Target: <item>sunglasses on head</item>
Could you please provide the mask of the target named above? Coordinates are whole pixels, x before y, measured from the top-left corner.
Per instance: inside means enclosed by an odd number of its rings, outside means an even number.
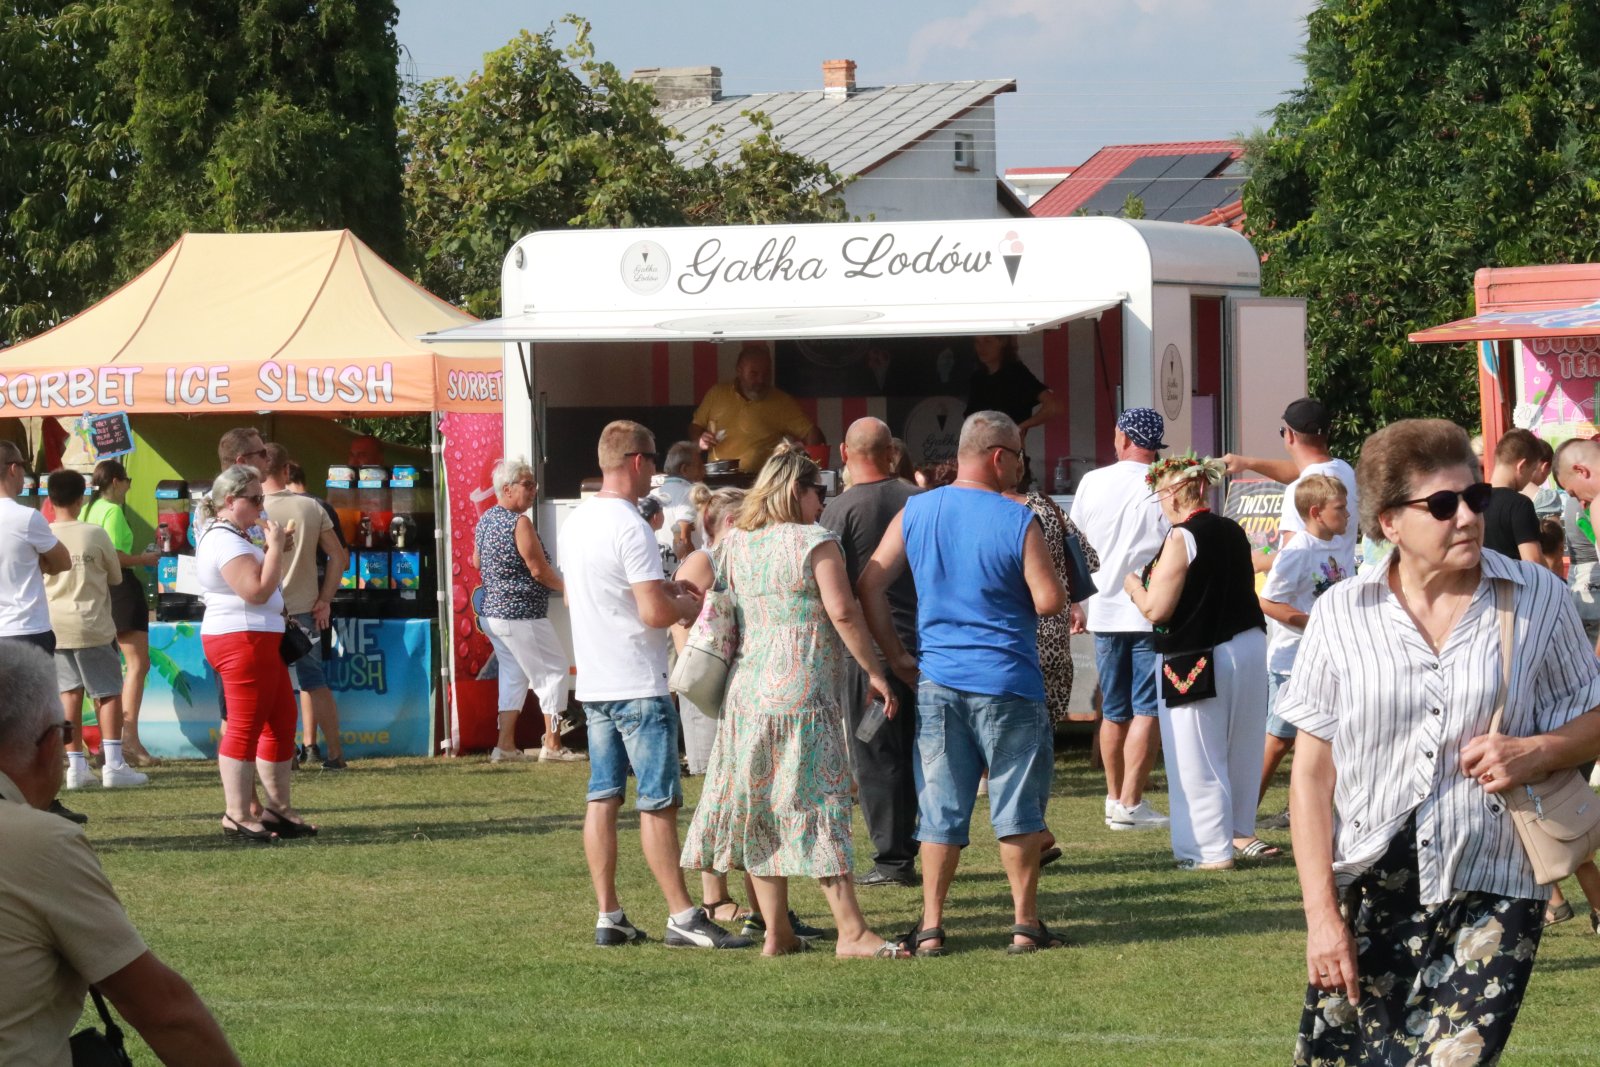
[[[1484,481],[1469,486],[1462,490],[1441,490],[1425,497],[1400,502],[1400,506],[1423,506],[1435,520],[1446,521],[1457,515],[1460,503],[1464,501],[1473,513],[1480,514],[1484,512],[1492,496],[1492,486]]]

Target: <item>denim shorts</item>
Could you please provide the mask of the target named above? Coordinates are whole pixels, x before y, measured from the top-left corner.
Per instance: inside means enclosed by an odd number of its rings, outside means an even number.
[[[311,639],[311,650],[288,668],[293,689],[298,692],[330,688],[323,667],[321,636],[311,613],[293,615],[294,619]]]
[[[917,690],[916,758],[913,764],[919,811],[918,841],[965,847],[969,842],[970,823],[980,776],[988,767],[991,822],[997,839],[1044,830],[1043,814],[1053,775],[1051,728],[1045,703],[1010,695],[992,696],[954,690],[922,677]]]
[[[587,800],[591,802],[623,797],[630,766],[637,779],[636,811],[668,810],[682,805],[678,747],[679,729],[677,712],[668,697],[658,696],[625,700],[585,702],[590,772]]]
[[[1291,676],[1286,672],[1268,671],[1268,714],[1266,728],[1268,734],[1281,740],[1294,741],[1299,729],[1277,716],[1276,711],[1279,700]]]
[[[1114,723],[1127,723],[1136,715],[1150,717],[1158,716],[1158,699],[1157,678],[1159,656],[1154,647],[1152,634],[1148,632],[1112,632],[1095,634],[1095,659],[1101,693],[1103,718]]]

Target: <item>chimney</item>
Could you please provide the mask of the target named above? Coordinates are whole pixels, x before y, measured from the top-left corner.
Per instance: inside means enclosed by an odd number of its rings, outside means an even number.
[[[845,99],[856,92],[856,61],[848,59],[823,61],[822,68],[824,84],[824,97],[831,99]]]
[[[642,68],[633,70],[629,77],[630,81],[647,83],[654,88],[660,110],[674,110],[705,106],[720,100],[722,96],[721,83],[722,73],[719,67],[711,66],[694,67]]]

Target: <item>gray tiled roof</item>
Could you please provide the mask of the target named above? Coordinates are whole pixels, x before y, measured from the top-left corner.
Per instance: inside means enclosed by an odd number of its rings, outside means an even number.
[[[726,96],[705,106],[670,109],[659,114],[685,138],[675,151],[681,162],[693,162],[710,126],[720,124],[724,131],[710,142],[721,157],[731,156],[755,128],[740,112],[761,111],[773,122],[773,131],[786,150],[829,166],[843,176],[860,174],[971,108],[1000,93],[1015,91],[1015,80],[985,80],[859,88],[847,97],[829,97],[821,90]]]

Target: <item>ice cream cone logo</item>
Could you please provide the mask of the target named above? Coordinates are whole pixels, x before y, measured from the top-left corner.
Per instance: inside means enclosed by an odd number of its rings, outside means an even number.
[[[1017,232],[1013,230],[1007,232],[999,245],[1000,254],[1008,272],[1010,282],[1014,284],[1020,264],[1024,247]]]

